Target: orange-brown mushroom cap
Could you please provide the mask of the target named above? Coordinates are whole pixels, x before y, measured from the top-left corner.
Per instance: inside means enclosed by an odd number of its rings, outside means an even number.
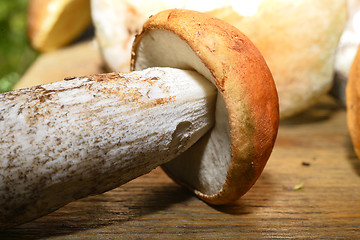
[[[347,123],[353,145],[355,152],[360,160],[360,45],[350,70],[349,77],[346,89],[346,94],[347,116]]]
[[[249,39],[236,28],[223,21],[203,13],[187,10],[172,9],[161,12],[149,18],[143,27],[142,31],[136,38],[133,46],[132,57],[132,71],[155,66],[182,68],[195,70],[202,74],[215,84],[218,90],[218,99],[216,107],[215,127],[192,147],[181,156],[162,166],[166,173],[177,182],[194,191],[197,196],[211,204],[224,204],[234,201],[247,192],[254,184],[262,172],[272,151],[277,134],[279,122],[278,97],[275,85],[270,71],[262,55]],[[228,128],[221,122],[225,118]],[[162,36],[170,38],[164,40]]]

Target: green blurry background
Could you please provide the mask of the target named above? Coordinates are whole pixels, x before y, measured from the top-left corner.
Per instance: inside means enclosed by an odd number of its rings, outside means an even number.
[[[0,92],[9,91],[35,59],[37,55],[36,51],[32,49],[28,42],[26,29],[27,5],[28,0],[0,0]]]

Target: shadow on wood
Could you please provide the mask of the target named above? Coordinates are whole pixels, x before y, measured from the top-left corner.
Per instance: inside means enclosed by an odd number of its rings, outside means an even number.
[[[96,196],[90,197],[73,202],[55,212],[34,221],[0,233],[0,239],[40,239],[50,237],[70,235],[83,230],[102,228],[113,224],[120,225],[128,221],[138,218],[166,209],[171,205],[183,202],[192,197],[192,194],[181,187],[169,181],[169,183],[159,184],[155,183],[154,186],[145,187],[131,182],[109,192]]]

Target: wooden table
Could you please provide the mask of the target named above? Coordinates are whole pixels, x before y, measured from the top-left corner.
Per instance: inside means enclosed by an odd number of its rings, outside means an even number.
[[[98,196],[89,197],[72,203],[49,215],[27,224],[0,233],[0,239],[276,239],[287,238],[306,239],[310,238],[323,239],[360,239],[360,162],[354,154],[346,125],[346,112],[329,98],[324,98],[321,102],[300,115],[281,123],[278,138],[272,155],[260,179],[248,193],[232,205],[224,206],[210,206],[195,197],[186,190],[172,182],[159,168],[154,171],[116,189]]]

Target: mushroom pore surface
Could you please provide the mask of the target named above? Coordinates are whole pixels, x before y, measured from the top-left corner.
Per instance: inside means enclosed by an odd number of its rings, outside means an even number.
[[[165,170],[172,176],[204,194],[213,195],[220,191],[226,179],[227,172],[231,161],[230,150],[231,141],[230,138],[230,129],[227,110],[222,95],[218,93],[217,97],[215,111],[215,125],[212,130],[186,152],[172,161],[164,165]],[[216,85],[212,74],[188,44],[178,36],[170,31],[159,29],[155,29],[147,32],[142,38],[139,44],[136,55],[136,60],[133,66],[135,70],[138,70],[156,66],[167,66],[180,69],[195,70]]]

